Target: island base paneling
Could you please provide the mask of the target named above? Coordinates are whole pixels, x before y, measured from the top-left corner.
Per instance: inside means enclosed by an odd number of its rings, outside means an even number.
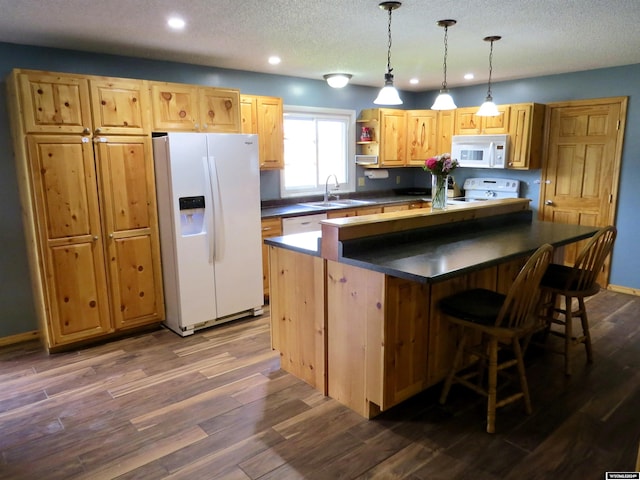
[[[326,358],[324,287],[324,262],[322,258],[282,249],[269,246],[270,282],[273,291],[281,293],[270,297],[272,348],[280,352],[281,368],[306,382],[326,395]]]

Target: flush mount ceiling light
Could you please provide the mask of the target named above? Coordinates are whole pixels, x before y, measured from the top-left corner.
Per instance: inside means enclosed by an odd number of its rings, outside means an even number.
[[[478,116],[496,116],[500,115],[496,105],[493,101],[491,93],[492,64],[493,47],[493,43],[501,39],[501,36],[488,36],[483,39],[491,43],[489,59],[489,71],[488,90],[487,95],[485,101],[481,106],[476,114]]]
[[[440,91],[431,109],[436,110],[452,110],[457,108],[447,88],[447,64],[448,42],[448,28],[456,24],[457,20],[448,19],[437,21],[437,25],[444,28],[444,60],[443,65],[444,73],[444,77]]]
[[[387,1],[379,4],[379,8],[388,11],[388,46],[387,67],[387,71],[385,75],[385,84],[374,101],[374,104],[387,105],[399,105],[403,103],[399,96],[398,92],[393,84],[393,77],[391,65],[391,47],[392,43],[391,32],[391,27],[392,11],[400,7],[402,2],[396,1]]]
[[[323,76],[323,77],[332,88],[342,88],[346,86],[349,82],[352,77],[352,74],[340,73],[330,73],[332,74],[327,74]]]

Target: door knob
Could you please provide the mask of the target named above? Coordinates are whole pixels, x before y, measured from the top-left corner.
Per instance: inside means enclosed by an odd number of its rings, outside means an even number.
[[[545,205],[553,205],[553,201],[551,200],[546,200],[545,203]]]

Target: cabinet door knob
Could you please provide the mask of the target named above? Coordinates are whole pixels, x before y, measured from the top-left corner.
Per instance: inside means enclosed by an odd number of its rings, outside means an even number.
[[[101,132],[101,128],[96,128],[94,133],[96,134],[100,134]]]
[[[96,235],[94,237],[93,235],[93,240],[96,241],[100,238]]]
[[[90,129],[87,127],[84,128],[82,133],[84,134],[88,134],[87,135],[91,133]]]
[[[546,200],[545,203],[545,205],[553,205],[553,201],[551,200]]]

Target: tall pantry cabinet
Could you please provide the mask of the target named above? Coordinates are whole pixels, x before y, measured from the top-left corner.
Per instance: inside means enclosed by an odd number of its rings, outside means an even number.
[[[145,81],[64,74],[14,69],[7,82],[14,146],[35,304],[45,346],[51,351],[116,333],[123,330],[159,323],[164,317],[164,312],[154,176],[149,121],[148,89]]]

